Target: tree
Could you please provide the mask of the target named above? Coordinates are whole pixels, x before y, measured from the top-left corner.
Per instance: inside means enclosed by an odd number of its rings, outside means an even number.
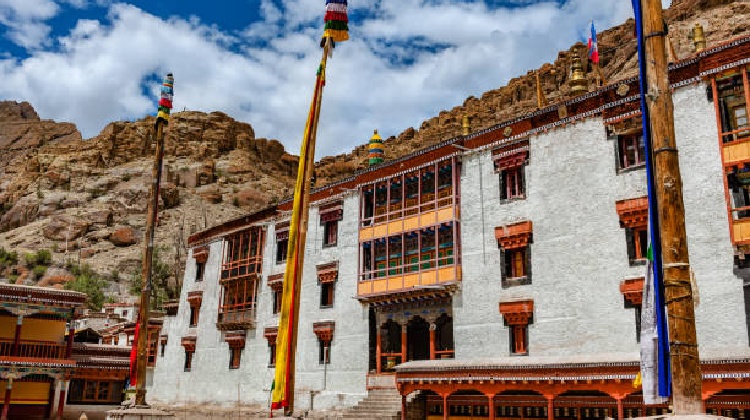
[[[174,279],[172,267],[161,259],[161,255],[167,251],[164,247],[158,246],[153,249],[152,272],[152,287],[150,303],[151,303],[151,309],[156,309],[161,307],[164,301],[179,298],[180,290],[179,286],[170,280]],[[141,271],[137,270],[132,276],[130,292],[136,295],[141,295],[143,280]],[[143,257],[141,257],[141,267]]]
[[[70,269],[75,277],[75,279],[65,284],[65,289],[81,292],[87,294],[87,306],[91,309],[97,311],[101,310],[104,300],[104,294],[102,290],[107,286],[107,282],[97,274],[87,265],[80,266],[73,264]]]

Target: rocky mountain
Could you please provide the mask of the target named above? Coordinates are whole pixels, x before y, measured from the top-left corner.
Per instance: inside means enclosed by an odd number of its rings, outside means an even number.
[[[42,120],[29,103],[0,102],[0,189],[0,248],[21,254],[49,249],[53,263],[60,267],[65,260],[88,264],[98,273],[128,275],[138,271],[153,156],[153,117],[134,122],[112,122],[96,137],[84,140],[73,124]],[[160,193],[161,210],[155,237],[164,261],[179,270],[185,258],[185,242],[191,233],[259,209],[291,194],[299,158],[286,152],[280,141],[256,138],[250,124],[236,121],[223,113],[178,112],[171,119],[165,142],[164,175]],[[477,98],[469,97],[461,104],[386,140],[386,158],[392,159],[461,134],[461,117],[469,116],[472,130],[480,130],[537,109],[536,72],[549,104],[570,98],[570,67],[575,55],[586,57],[585,45],[577,44],[559,54],[557,59]],[[750,2],[739,0],[675,0],[665,14],[676,59],[683,59],[695,54],[689,32],[697,22],[703,25],[709,47],[750,32]],[[610,84],[636,75],[636,47],[632,19],[599,34],[602,76]],[[347,176],[367,165],[367,144],[363,144],[347,154],[323,158],[316,167],[318,186]],[[0,279],[59,286],[73,277],[63,269],[37,270],[0,262]],[[585,68],[590,91],[597,87],[597,74],[590,65]],[[128,295],[125,283],[111,282],[110,295]]]

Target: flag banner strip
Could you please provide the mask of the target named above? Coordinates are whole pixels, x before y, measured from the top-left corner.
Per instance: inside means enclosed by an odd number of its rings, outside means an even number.
[[[330,38],[335,42],[341,42],[349,39],[348,32],[348,19],[347,0],[327,0],[326,3],[325,24],[323,38]]]
[[[332,21],[348,22],[348,16],[346,12],[327,11],[325,17],[325,22]]]
[[[169,117],[173,104],[173,95],[174,79],[171,73],[164,78],[160,91],[161,93],[161,97],[158,104],[157,123],[161,120],[167,123],[169,119]]]
[[[289,233],[287,268],[285,272],[280,319],[277,337],[277,358],[271,409],[279,409],[289,406],[289,394],[295,391],[290,388],[290,377],[294,368],[291,364],[293,359],[291,341],[296,333],[295,328],[296,323],[294,317],[295,307],[298,303],[301,278],[299,259],[302,254],[301,246],[305,245],[299,240],[299,228],[302,212],[307,210],[307,205],[304,201],[305,189],[310,187],[305,181],[310,170],[308,163],[308,153],[315,153],[309,149],[312,134],[316,124],[317,105],[325,82],[325,72],[323,62],[317,72],[316,85],[308,116],[299,162],[298,175],[295,186],[293,210]]]
[[[661,241],[658,219],[658,211],[656,203],[650,128],[650,122],[648,108],[646,102],[646,60],[643,42],[643,28],[641,6],[641,0],[631,0],[634,12],[637,43],[639,70],[639,80],[643,135],[646,152],[646,162],[647,184],[651,248],[653,260],[653,281],[654,289],[653,300],[655,311],[657,342],[657,363],[658,397],[669,397],[671,393],[671,382],[668,331],[664,297],[664,287],[662,278]]]

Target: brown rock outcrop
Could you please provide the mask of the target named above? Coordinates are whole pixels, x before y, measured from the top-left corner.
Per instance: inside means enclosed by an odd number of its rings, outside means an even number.
[[[83,236],[87,231],[89,227],[89,223],[84,219],[68,215],[55,215],[50,217],[45,225],[42,229],[42,233],[45,238],[55,241],[63,242],[68,241],[72,241]]]
[[[119,227],[113,230],[109,237],[109,241],[113,244],[118,247],[126,247],[135,244],[138,240],[136,236],[135,230],[131,227],[127,226],[122,226],[124,227]]]

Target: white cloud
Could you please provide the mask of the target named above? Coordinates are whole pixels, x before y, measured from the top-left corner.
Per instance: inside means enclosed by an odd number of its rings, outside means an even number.
[[[290,153],[298,153],[320,55],[319,40],[323,9],[319,0],[261,1],[260,8],[264,20],[250,26],[240,35],[227,33],[216,27],[208,27],[195,20],[161,19],[124,4],[111,5],[107,22],[81,20],[60,43],[60,51],[37,51],[29,58],[21,61],[0,58],[0,98],[30,100],[42,117],[75,122],[87,138],[97,134],[109,120],[138,118],[156,110],[158,81],[169,70],[175,74],[175,110],[189,109],[208,111],[219,110],[252,124],[258,136],[282,140]],[[453,0],[434,2],[403,0],[396,2],[384,1],[357,5],[369,18],[351,25],[351,41],[338,45],[329,63],[318,137],[318,156],[344,152],[367,141],[375,127],[388,137],[462,103],[467,96],[478,96],[556,57],[557,52],[577,41],[586,41],[589,20],[594,19],[600,31],[631,16],[630,3],[616,0],[571,0],[563,4],[537,3],[518,8],[489,10],[481,3],[464,3]],[[241,53],[227,49],[228,45],[240,46]],[[144,82],[151,95],[143,95]]]
[[[0,0],[0,26],[6,26],[6,36],[16,44],[27,49],[34,49],[44,45],[51,28],[44,22],[56,15],[59,9],[58,5],[52,0]]]

